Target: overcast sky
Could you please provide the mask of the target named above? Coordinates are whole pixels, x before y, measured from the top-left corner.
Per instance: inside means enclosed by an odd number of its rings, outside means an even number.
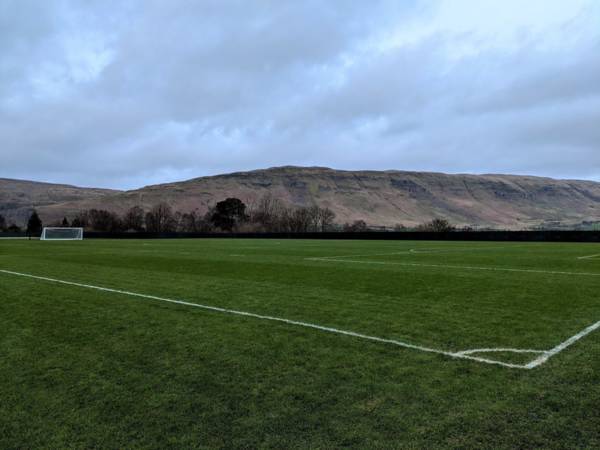
[[[0,0],[0,176],[104,187],[130,188],[212,174],[282,165],[315,165],[346,169],[393,169],[480,173],[514,173],[600,180],[600,2],[596,0],[413,0],[392,1],[254,0],[97,0]]]

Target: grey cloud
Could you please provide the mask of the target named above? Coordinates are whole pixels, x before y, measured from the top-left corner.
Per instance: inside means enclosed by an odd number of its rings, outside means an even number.
[[[541,108],[600,95],[600,40],[573,54],[566,52],[550,55],[543,53],[531,52],[528,56],[529,61],[522,61],[523,54],[518,57],[506,58],[505,63],[501,69],[506,79],[500,81],[495,91],[488,96],[478,99],[472,109],[473,113],[530,108]]]
[[[590,163],[595,161],[594,155],[600,151],[600,96],[596,98],[570,106],[559,111],[551,110],[543,113],[534,120],[530,120],[526,127],[521,127],[518,131],[516,138],[517,142],[526,142],[542,148],[554,147],[574,151],[580,148],[587,149],[590,157]]]
[[[589,178],[600,176],[598,79],[600,65],[598,34],[566,46],[540,50],[535,38],[527,40],[517,51],[484,48],[457,59],[448,55],[471,37],[445,31],[433,31],[401,45],[380,45],[395,30],[424,23],[431,14],[431,2],[377,2],[185,1],[79,2],[60,0],[44,2],[10,1],[0,3],[0,141],[1,175],[113,187],[130,187],[221,172],[287,164],[329,165],[339,168],[404,169],[461,172],[511,172]]]

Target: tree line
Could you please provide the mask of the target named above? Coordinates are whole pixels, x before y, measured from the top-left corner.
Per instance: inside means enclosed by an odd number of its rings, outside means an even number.
[[[205,213],[194,211],[183,213],[175,210],[167,203],[163,202],[154,206],[149,210],[145,210],[140,206],[133,206],[121,215],[109,210],[99,209],[92,209],[81,211],[70,220],[65,217],[61,223],[56,223],[51,226],[61,226],[82,227],[88,231],[109,232],[242,232],[295,232],[330,231],[335,228],[335,214],[331,209],[317,206],[305,207],[289,207],[269,194],[249,206],[237,198],[228,198],[217,203]]]
[[[42,230],[43,225],[41,220],[35,210],[33,210],[28,220],[26,231],[29,234],[33,235],[40,234]],[[24,230],[21,227],[14,223],[8,225],[5,217],[0,214],[0,232],[20,233]]]
[[[183,213],[173,210],[167,202],[160,203],[147,210],[139,206],[133,206],[121,215],[105,209],[92,209],[81,211],[69,220],[66,216],[62,221],[48,225],[59,227],[83,227],[86,231],[109,232],[207,232],[286,232],[290,233],[335,231],[354,232],[363,232],[372,231],[365,221],[359,220],[341,225],[335,223],[335,213],[330,209],[317,206],[303,207],[290,207],[268,193],[248,206],[238,198],[228,198],[217,203],[204,214],[194,211]],[[411,229],[399,225],[395,226],[393,231],[419,231],[442,232],[455,231],[454,227],[445,219],[435,219]],[[28,220],[27,231],[30,235],[40,234],[43,225],[35,209]],[[6,226],[6,220],[0,214],[0,231],[18,232],[22,230],[16,225]]]

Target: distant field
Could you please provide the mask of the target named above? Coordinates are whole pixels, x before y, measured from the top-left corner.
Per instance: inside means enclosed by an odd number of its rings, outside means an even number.
[[[85,240],[80,242],[0,241],[0,448],[252,448],[545,447],[554,448],[600,448],[600,244],[570,244],[463,242],[217,240]]]

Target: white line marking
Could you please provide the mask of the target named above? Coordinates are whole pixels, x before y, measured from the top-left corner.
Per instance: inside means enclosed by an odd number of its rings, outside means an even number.
[[[589,276],[600,277],[600,273],[584,272],[550,271],[531,269],[508,268],[500,267],[488,267],[472,266],[450,265],[416,263],[393,262],[373,261],[368,261],[340,259],[331,259],[327,257],[311,257],[304,260],[316,261],[348,263],[363,264],[386,265],[392,265],[414,267],[424,267],[448,269],[478,270],[485,271],[497,271],[514,272],[531,273],[557,275]]]
[[[318,259],[334,260],[342,258],[362,257],[377,256],[386,256],[406,254],[410,254],[412,250],[408,249],[410,250],[383,253],[373,254],[356,254],[346,255],[334,256],[318,257]],[[307,259],[314,259],[312,258],[304,258]]]
[[[270,247],[262,246],[236,246],[235,249],[240,250],[251,249],[255,249],[268,250],[269,248]]]
[[[440,350],[390,339],[382,338],[315,324],[282,318],[223,308],[205,305],[128,291],[56,279],[0,269],[0,273],[23,277],[77,287],[148,299],[182,305],[214,311],[265,320],[274,321],[307,328],[378,342],[390,344],[405,348],[447,356],[453,358],[468,360],[511,368],[526,369],[525,365],[507,363],[486,358],[477,357],[449,351]]]
[[[592,325],[591,325],[579,333],[571,337],[565,341],[545,353],[541,356],[526,365],[526,368],[534,368],[546,362],[550,358],[561,352],[592,332],[600,328],[600,321],[599,321]]]
[[[600,257],[600,254],[594,254],[596,255],[591,255],[579,257],[577,258],[578,260],[591,259],[595,258]]]
[[[193,307],[224,313],[283,323],[372,341],[390,344],[405,348],[447,356],[452,358],[469,360],[489,364],[518,369],[532,369],[543,364],[553,357],[600,327],[599,321],[550,350],[546,351],[523,349],[491,348],[485,349],[474,349],[456,352],[441,350],[390,339],[382,338],[320,325],[288,319],[217,307],[133,292],[74,282],[0,269],[0,273],[67,285],[136,297]],[[487,358],[472,356],[472,354],[484,352],[543,353],[540,357],[524,365],[508,363]]]
[[[357,257],[389,256],[396,255],[410,254],[441,253],[453,253],[469,251],[487,250],[496,249],[502,249],[507,247],[487,247],[485,248],[476,248],[472,249],[468,248],[439,249],[423,248],[425,249],[415,249],[413,248],[400,251],[383,253],[371,254],[355,254],[335,256],[327,256],[321,258],[328,259],[348,258]]]
[[[513,353],[520,353],[518,354],[527,353],[545,354],[549,352],[545,350],[522,349],[504,348],[482,348],[480,349],[474,349],[457,352],[457,354],[464,355],[468,355],[480,353],[508,352]]]
[[[456,253],[474,251],[485,251],[507,249],[517,248],[526,246],[521,245],[517,246],[487,247],[460,247],[438,248],[413,248],[392,252],[372,254],[356,254],[319,257],[326,259],[333,259],[344,258],[378,256],[386,256],[406,254],[445,253]]]
[[[458,247],[436,248],[417,248],[409,249],[410,253],[417,254],[440,253],[457,253],[477,251],[485,251],[502,250],[509,249],[527,247],[523,245],[516,245],[514,246],[476,247]]]

